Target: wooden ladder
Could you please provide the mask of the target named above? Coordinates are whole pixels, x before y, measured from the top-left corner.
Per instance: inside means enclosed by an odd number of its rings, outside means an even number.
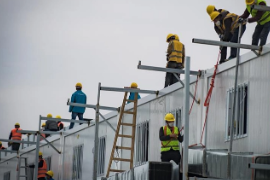
[[[110,158],[107,171],[106,177],[108,177],[111,171],[112,172],[123,172],[126,170],[111,169],[112,163],[113,160],[118,161],[122,161],[131,163],[130,164],[130,169],[133,168],[133,159],[134,151],[135,133],[137,109],[137,105],[138,93],[135,93],[135,99],[133,100],[128,100],[127,97],[128,92],[125,92],[125,93],[122,105],[120,110],[120,114],[118,123],[115,136]],[[117,158],[113,156],[116,149],[126,150],[130,150],[130,159]],[[131,139],[131,147],[119,146],[117,146],[117,141],[118,137]],[[132,134],[130,135],[119,134],[120,128],[122,126],[128,126],[132,127]],[[133,118],[132,123],[124,123],[123,120],[123,114],[129,114],[133,115]],[[128,111],[125,111],[125,108],[126,102],[133,102],[134,104],[134,108],[132,112]]]

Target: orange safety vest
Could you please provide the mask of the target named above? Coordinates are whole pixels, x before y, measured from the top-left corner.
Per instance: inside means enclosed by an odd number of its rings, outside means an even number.
[[[21,128],[17,128],[19,129],[16,128],[12,129],[11,133],[12,131],[12,138],[10,139],[15,140],[21,140],[22,138],[22,134],[17,132],[17,130],[23,130]]]
[[[62,125],[64,126],[62,122],[60,122],[59,121],[58,125],[59,129],[61,124]]]
[[[46,161],[44,159],[40,160],[43,161],[43,167],[39,168],[38,169],[38,178],[46,177],[47,167]]]

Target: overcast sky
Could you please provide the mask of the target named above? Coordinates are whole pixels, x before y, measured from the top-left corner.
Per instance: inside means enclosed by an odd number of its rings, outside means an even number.
[[[0,117],[0,138],[8,138],[10,130],[14,127],[14,123],[19,122],[22,129],[37,130],[39,114],[45,116],[51,112],[53,116],[60,115],[64,118],[71,118],[66,105],[67,100],[75,90],[75,84],[80,81],[83,85],[83,90],[87,95],[89,104],[96,104],[97,88],[99,81],[104,86],[124,87],[129,86],[132,81],[137,82],[141,89],[161,90],[164,86],[165,73],[149,71],[137,70],[137,64],[140,59],[144,65],[164,67],[166,64],[165,53],[168,45],[165,41],[168,33],[175,33],[179,35],[181,41],[186,47],[186,54],[191,57],[191,69],[195,70],[212,68],[216,61],[219,47],[202,45],[192,43],[192,38],[219,40],[213,28],[213,24],[206,12],[206,5],[212,4],[240,15],[245,11],[245,0],[195,0],[191,1],[175,0],[98,0],[60,0],[56,1],[40,0],[0,0]],[[119,107],[122,101],[123,93],[101,92],[101,105]],[[255,25],[249,23],[241,43],[250,44]],[[85,118],[94,118],[94,112],[91,108],[86,110]]]

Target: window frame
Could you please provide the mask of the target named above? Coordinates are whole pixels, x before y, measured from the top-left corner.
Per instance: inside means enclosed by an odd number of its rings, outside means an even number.
[[[106,151],[106,136],[101,136],[103,137],[99,137],[99,145],[98,160],[97,172],[97,176],[103,176],[105,173],[105,167]]]
[[[11,176],[11,172],[9,171],[8,171],[4,173],[3,176],[3,180],[10,180],[11,179],[10,174]],[[7,176],[8,174],[8,178]]]
[[[83,152],[84,146],[83,144],[81,145],[75,146],[73,149],[72,166],[72,180],[81,180],[82,178],[82,172],[83,156]]]

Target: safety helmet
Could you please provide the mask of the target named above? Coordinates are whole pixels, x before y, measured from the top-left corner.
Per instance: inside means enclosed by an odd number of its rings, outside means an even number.
[[[212,12],[210,16],[212,21],[213,21],[221,14],[219,12],[215,11],[213,12]]]
[[[254,2],[254,0],[246,0],[246,4],[248,5],[252,5]]]
[[[46,123],[42,123],[42,127],[45,127],[46,125]]]
[[[20,124],[19,123],[15,123],[15,126],[20,126]]]
[[[59,115],[58,114],[55,118],[61,119],[61,116]]]
[[[77,82],[75,86],[78,87],[82,88],[82,84],[78,82],[78,84]]]
[[[0,145],[2,145],[2,142],[0,140]]]
[[[167,35],[166,42],[169,42],[169,39],[174,36],[176,35],[170,33],[170,34]]]
[[[175,35],[174,33],[175,39],[176,40],[180,41],[179,37],[176,33]]]
[[[215,7],[214,5],[208,5],[206,9],[206,10],[209,15],[210,16],[213,11],[214,13]]]
[[[47,114],[48,119],[49,118],[52,118],[52,114]]]
[[[46,174],[50,176],[51,177],[53,177],[54,174],[53,171],[49,170]]]
[[[39,151],[39,156],[42,156],[43,154],[43,153]]]
[[[137,83],[133,82],[131,84],[131,88],[137,88],[138,87]]]
[[[175,118],[173,114],[171,113],[167,113],[164,118],[164,120],[169,121],[173,121],[171,122],[175,121]]]

